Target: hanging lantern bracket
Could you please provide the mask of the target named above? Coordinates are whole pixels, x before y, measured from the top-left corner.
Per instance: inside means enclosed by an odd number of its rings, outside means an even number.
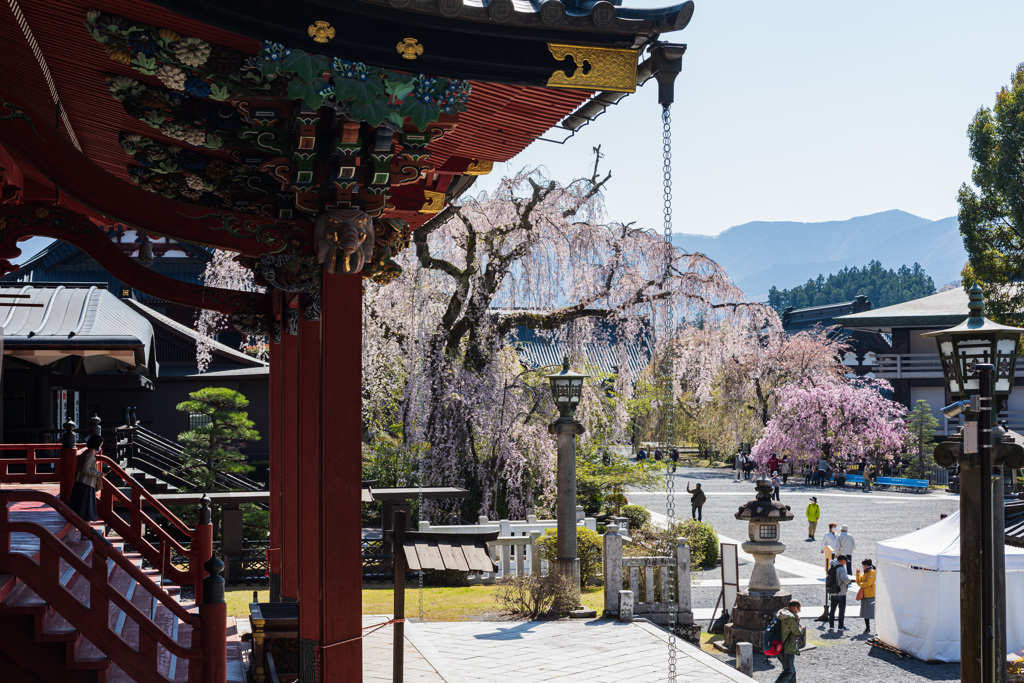
[[[650,50],[653,60],[652,73],[658,82],[659,87],[658,98],[662,107],[669,107],[674,101],[674,82],[681,69],[683,55],[687,48],[686,44],[656,42],[650,46]]]

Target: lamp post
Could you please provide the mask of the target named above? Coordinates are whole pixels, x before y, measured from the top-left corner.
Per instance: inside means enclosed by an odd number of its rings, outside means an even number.
[[[575,419],[575,412],[582,395],[583,380],[589,376],[569,370],[569,357],[565,356],[561,371],[547,376],[550,382],[552,395],[560,415],[549,427],[549,433],[557,436],[557,557],[553,568],[554,572],[571,578],[574,589],[578,592],[580,584],[580,575],[577,545],[577,526],[576,513],[577,493],[576,470],[576,436],[584,432],[584,426]]]
[[[946,467],[960,463],[961,663],[961,680],[968,683],[1006,683],[1006,614],[1004,541],[1005,535],[1002,466],[1019,467],[1024,460],[1024,449],[1011,443],[1004,443],[1003,430],[996,425],[995,415],[1005,407],[1013,387],[1018,344],[1024,329],[997,324],[984,317],[984,299],[980,288],[976,283],[969,292],[969,318],[952,328],[922,335],[936,339],[947,389],[954,402],[942,410],[949,418],[965,412],[965,424],[954,438],[935,447],[935,462]]]

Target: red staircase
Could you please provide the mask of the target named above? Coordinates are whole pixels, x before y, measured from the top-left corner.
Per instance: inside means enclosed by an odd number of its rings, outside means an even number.
[[[212,556],[212,528],[205,505],[197,529],[190,529],[110,460],[97,456],[108,477],[97,507],[102,521],[91,525],[79,519],[58,497],[41,489],[46,482],[60,482],[60,468],[40,476],[33,461],[19,481],[39,488],[0,489],[0,679],[4,683],[154,682],[222,683],[225,679],[225,607],[222,596],[223,580],[216,576],[206,578],[208,594],[220,604],[181,604],[176,585],[196,585],[197,602],[202,599],[204,572],[199,558]],[[188,550],[146,513],[142,506],[155,510],[188,538]],[[185,568],[171,562],[175,552],[189,559]],[[9,458],[0,470],[0,482],[8,482]],[[130,489],[130,496],[114,487],[112,479]],[[70,542],[73,528],[81,532],[81,541]],[[128,511],[127,520],[114,511],[119,507]],[[104,526],[118,536],[103,537]],[[153,568],[142,570],[143,559]]]

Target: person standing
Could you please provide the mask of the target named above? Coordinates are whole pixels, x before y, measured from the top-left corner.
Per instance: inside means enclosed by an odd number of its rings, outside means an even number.
[[[743,464],[743,455],[742,451],[737,451],[734,457],[734,461],[735,479],[736,482],[740,481]]]
[[[746,480],[750,480],[753,467],[753,461],[748,454],[744,454],[744,465],[743,463],[744,479]]]
[[[872,492],[871,485],[872,469],[872,465],[869,461],[865,460],[862,472],[864,481],[862,487],[865,492]]]
[[[771,481],[773,489],[772,499],[776,501],[780,501],[780,491],[781,481],[777,471],[773,471],[772,474]]]
[[[788,483],[788,477],[792,471],[791,465],[788,459],[788,456],[784,456],[779,466],[779,472],[782,478],[782,482],[784,485]]]
[[[98,435],[91,435],[87,440],[85,448],[77,454],[75,481],[68,504],[72,511],[85,521],[90,522],[97,520],[96,494],[97,490],[102,490],[102,473],[97,470],[95,452],[101,448],[103,443],[103,438]],[[69,536],[72,543],[80,540],[80,531],[73,527],[72,532]]]
[[[657,461],[661,461],[663,458],[663,454],[659,447],[654,452],[654,460]]]
[[[828,526],[828,530],[824,536],[822,541],[820,554],[825,554],[827,547],[830,554],[837,551],[838,545],[838,538],[835,532],[837,525],[831,522]],[[827,557],[825,563],[825,570],[828,571],[832,557]]]
[[[673,474],[677,469],[679,458],[679,451],[677,447],[673,447],[670,452],[669,458],[671,462],[670,469]]]
[[[695,488],[691,489],[688,481],[687,486],[687,493],[691,493],[691,510],[693,519],[700,521],[702,521],[702,507],[706,501],[706,495],[702,489],[700,483],[695,484]]]
[[[847,567],[852,567],[852,554],[856,547],[854,538],[848,534],[848,525],[841,525],[841,532],[837,539],[838,545],[837,550],[837,554],[841,558],[845,558],[847,562]]]
[[[847,564],[845,557],[840,557],[831,562],[829,570],[830,578],[826,578],[826,588],[830,595],[829,628],[830,633],[835,627],[835,616],[838,609],[839,631],[849,630],[844,625],[847,593],[850,581],[846,568]]]
[[[802,607],[799,600],[791,600],[788,604],[786,609],[781,610],[777,613],[780,622],[783,651],[779,658],[782,664],[782,670],[774,683],[796,683],[795,659],[800,653],[800,642],[805,634],[805,629],[800,625],[799,614]]]
[[[641,447],[637,454],[637,462],[641,462],[647,460],[647,454],[645,449]]]
[[[815,497],[810,498],[811,503],[807,506],[806,515],[808,522],[808,530],[809,540],[814,541],[815,537],[817,523],[820,518],[820,508]]]
[[[860,601],[860,617],[865,620],[865,627],[864,634],[870,634],[870,620],[875,617],[875,581],[876,571],[872,564],[872,560],[870,558],[862,560],[862,570],[858,569],[856,573],[856,582],[863,592]]]
[[[830,479],[832,469],[827,460],[823,458],[823,459],[819,461],[817,474],[818,480],[818,486],[825,486]]]

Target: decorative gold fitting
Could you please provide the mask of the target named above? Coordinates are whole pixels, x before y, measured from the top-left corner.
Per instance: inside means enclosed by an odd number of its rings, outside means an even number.
[[[485,160],[474,160],[468,167],[464,174],[472,176],[485,175],[491,173],[493,169],[493,161]]]
[[[407,37],[396,45],[396,50],[404,59],[413,60],[424,53],[424,48],[415,38]]]
[[[307,28],[308,35],[317,43],[326,43],[335,37],[337,31],[326,21],[316,21]]]
[[[570,78],[561,68],[552,73],[546,84],[549,87],[626,92],[635,92],[637,81],[637,65],[639,54],[637,50],[548,43],[548,48],[556,61],[560,62],[570,56],[577,66]]]
[[[424,191],[424,196],[427,200],[419,212],[431,214],[439,213],[443,209],[445,202],[445,194],[441,192]]]

